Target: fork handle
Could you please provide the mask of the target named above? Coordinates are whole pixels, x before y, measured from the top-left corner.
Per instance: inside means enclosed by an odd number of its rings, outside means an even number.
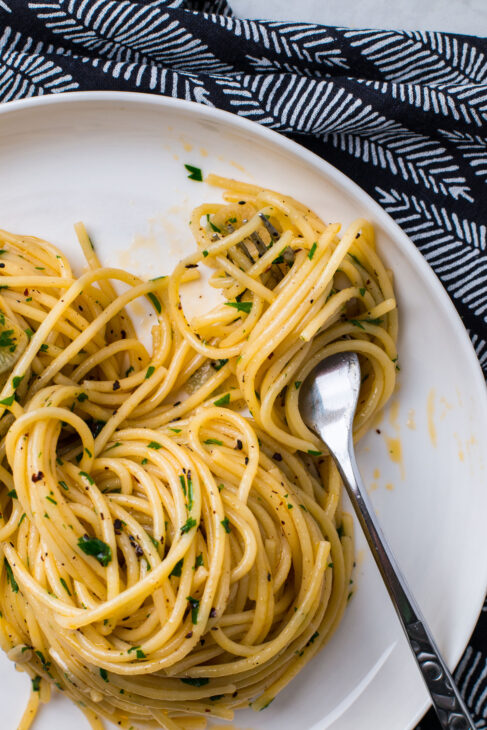
[[[355,459],[351,438],[347,449],[332,450],[332,446],[328,441],[328,446],[343,480],[370,548],[415,657],[429,692],[441,726],[445,730],[475,730],[475,725],[433,638],[425,620],[399,568],[377,521],[359,472]]]

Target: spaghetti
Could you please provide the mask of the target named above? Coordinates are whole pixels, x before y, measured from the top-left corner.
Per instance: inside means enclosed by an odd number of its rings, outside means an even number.
[[[209,175],[208,182],[224,189],[224,203],[199,206],[190,221],[198,249],[179,263],[171,276],[146,281],[119,269],[102,267],[83,225],[75,226],[89,269],[76,278],[64,254],[43,240],[1,232],[1,309],[3,333],[10,321],[19,333],[9,357],[16,362],[1,376],[0,527],[0,639],[3,649],[32,679],[32,693],[18,730],[26,730],[54,687],[69,696],[98,730],[104,717],[124,728],[146,726],[177,730],[205,728],[208,716],[230,720],[236,707],[265,708],[325,643],[337,626],[347,603],[353,559],[352,520],[340,507],[341,483],[336,469],[319,439],[303,424],[298,407],[300,384],[318,361],[335,351],[356,350],[362,361],[363,383],[355,423],[355,438],[362,437],[392,392],[395,383],[397,318],[391,276],[376,253],[372,226],[364,220],[355,221],[339,238],[339,224],[326,225],[310,210],[289,197],[250,185]],[[179,298],[184,283],[198,277],[200,264],[212,267],[210,283],[224,294],[217,308],[188,321]],[[139,341],[126,307],[140,297],[148,298],[154,317],[152,354]]]

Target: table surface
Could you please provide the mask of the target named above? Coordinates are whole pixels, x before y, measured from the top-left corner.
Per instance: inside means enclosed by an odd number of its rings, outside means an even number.
[[[416,30],[435,30],[483,36],[487,35],[487,0],[481,0],[409,0],[323,0],[268,0],[264,3],[260,0],[229,0],[236,15],[240,17],[280,20],[293,20],[359,28],[378,28]]]

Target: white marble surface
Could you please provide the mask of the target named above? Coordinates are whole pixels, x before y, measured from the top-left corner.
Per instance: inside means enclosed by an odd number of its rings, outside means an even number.
[[[413,30],[437,30],[483,36],[487,36],[487,0],[264,0],[228,0],[236,14],[241,17],[281,20],[294,20],[360,28],[393,28]]]

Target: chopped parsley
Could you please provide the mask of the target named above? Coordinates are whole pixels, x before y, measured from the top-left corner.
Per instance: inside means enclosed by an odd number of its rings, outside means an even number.
[[[116,442],[104,450],[104,454],[105,453],[113,449],[122,445],[121,442]]]
[[[294,382],[295,388],[295,389],[299,389],[300,385],[301,387],[302,381],[296,381]]]
[[[205,685],[209,683],[209,679],[207,678],[202,678],[197,677],[199,678],[180,678],[182,682],[191,686],[200,687]],[[217,697],[223,697],[223,695],[219,695],[221,696],[214,696]],[[209,699],[213,699],[212,697]]]
[[[311,645],[319,635],[319,631],[315,631],[308,641],[306,645],[307,646]]]
[[[138,659],[142,659],[146,658],[146,654],[144,652],[140,647],[141,646],[137,646],[135,647],[131,647],[128,651],[127,653],[130,654],[131,652],[135,652]]]
[[[40,692],[40,687],[41,677],[38,675],[32,679],[32,690],[35,692]]]
[[[196,558],[195,565],[195,569],[204,565],[203,559],[203,555],[201,552]]]
[[[106,567],[112,561],[112,552],[109,545],[95,537],[90,537],[86,534],[78,539],[78,547],[87,555],[95,557],[102,566]]]
[[[191,529],[197,525],[197,523],[195,519],[191,517],[189,517],[181,528],[180,531],[181,535],[188,533]]]
[[[153,441],[152,441],[148,443],[148,448],[158,450],[163,447],[162,446],[159,442]]]
[[[4,565],[6,572],[7,576],[7,580],[9,583],[13,592],[18,594],[19,590],[19,587],[16,581],[11,567],[6,558],[4,558]]]
[[[312,450],[308,450],[307,453],[311,455],[318,456],[322,455],[322,452],[320,451]]]
[[[82,392],[77,396],[77,400],[80,402],[83,402],[88,399],[88,395],[86,393]]]
[[[12,395],[0,400],[0,404],[8,407],[12,406],[13,403],[15,399],[15,395],[13,392]]]
[[[248,314],[251,311],[252,307],[252,302],[247,302],[249,301],[244,302],[237,301],[233,302],[225,302],[225,305],[228,306],[235,308],[238,311],[242,311]]]
[[[364,326],[363,325],[360,321],[355,319],[352,319],[348,321],[355,326],[365,330]]]
[[[160,302],[156,295],[152,292],[148,292],[146,296],[151,302],[158,313],[160,314],[162,311],[161,303]]]
[[[314,242],[308,254],[308,258],[311,260],[312,260],[316,251],[317,247],[317,242]]]
[[[72,595],[69,589],[65,580],[61,577],[60,580],[60,582],[63,587],[70,597]]]
[[[230,401],[230,395],[231,394],[227,393],[225,395],[215,401],[214,400],[214,405],[217,406],[223,406],[229,403]]]
[[[188,471],[187,480],[187,486],[188,506],[188,510],[191,512],[193,504],[193,486],[191,477]]]
[[[20,384],[24,377],[25,376],[14,376],[12,380],[12,384],[14,389],[16,389]]]
[[[155,367],[153,366],[149,366],[146,373],[145,378],[145,379],[149,379],[155,371]]]
[[[230,533],[232,528],[231,527],[229,521],[227,517],[225,517],[221,522],[221,524],[227,533]]]
[[[8,494],[9,497],[17,499],[18,497],[17,493],[15,489],[13,489],[9,491]]]
[[[197,624],[198,620],[199,605],[200,603],[199,599],[194,598],[188,595],[187,600],[191,608],[191,616],[192,624]]]
[[[223,445],[223,442],[217,439],[213,438],[209,438],[204,441],[205,444],[210,445],[219,445],[219,446]]]
[[[65,481],[61,480],[57,482],[64,490],[68,491],[69,489],[69,488]]]
[[[34,652],[38,657],[44,669],[48,670],[50,665],[50,662],[46,660],[43,654],[40,650],[35,650],[35,652]]]
[[[359,259],[353,254],[349,252],[349,254],[348,254],[350,257],[357,265],[362,266],[364,266],[363,265]]]
[[[361,287],[359,290],[359,292],[362,297],[364,296],[366,292],[366,288],[365,287]]]
[[[203,178],[202,170],[199,168],[188,164],[184,164],[185,169],[188,171],[188,179],[195,181],[202,182]]]
[[[100,668],[99,671],[101,677],[105,682],[109,682],[108,675],[106,670],[102,668]]]
[[[210,216],[211,215],[207,214],[207,221],[212,231],[216,232],[217,233],[221,233],[221,229],[211,222],[213,221],[210,220]]]
[[[177,434],[181,433],[182,429],[174,428],[169,428],[169,430]]]
[[[181,574],[183,563],[184,558],[181,558],[174,566],[169,576],[181,577]]]
[[[218,359],[220,360],[213,361],[210,363],[213,368],[217,371],[219,371],[224,365],[228,363],[228,359]]]
[[[40,351],[43,352],[47,352],[48,350],[48,344],[45,344],[45,343],[40,346]]]

